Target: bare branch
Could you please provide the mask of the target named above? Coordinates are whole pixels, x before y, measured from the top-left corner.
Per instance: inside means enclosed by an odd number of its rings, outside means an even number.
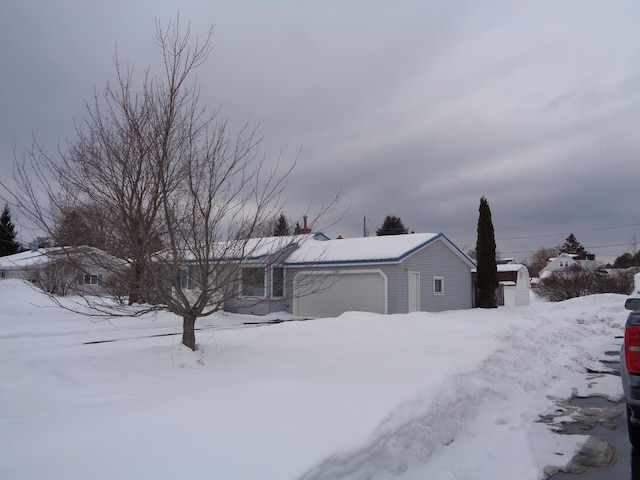
[[[261,235],[271,220],[283,209],[286,180],[296,164],[297,158],[289,165],[280,158],[273,164],[257,152],[260,141],[255,127],[247,125],[233,138],[217,109],[211,113],[201,105],[194,71],[206,61],[211,51],[213,28],[202,38],[192,42],[190,25],[182,26],[179,15],[165,27],[156,19],[156,42],[163,60],[162,75],[155,77],[147,67],[139,87],[134,87],[134,69],[120,61],[117,49],[114,54],[115,79],[86,103],[86,116],[76,127],[76,136],[52,157],[37,143],[16,162],[15,178],[20,190],[17,196],[21,209],[60,246],[86,246],[103,250],[108,256],[92,255],[91,262],[104,272],[103,296],[83,295],[77,309],[101,317],[142,314],[165,309],[184,318],[183,344],[196,349],[194,326],[197,318],[219,311],[228,300],[238,295],[242,281],[244,260],[256,258],[266,245],[253,237]],[[75,255],[68,253],[65,258],[75,276],[85,267]],[[264,268],[282,261],[276,254],[261,255],[260,265]],[[318,218],[335,207],[335,200],[318,212]],[[288,246],[292,239],[281,239],[275,253]]]

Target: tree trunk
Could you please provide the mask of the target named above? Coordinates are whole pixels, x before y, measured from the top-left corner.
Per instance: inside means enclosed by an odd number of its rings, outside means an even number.
[[[139,262],[135,261],[134,264],[132,273],[133,277],[129,286],[129,299],[128,304],[131,305],[138,303],[141,303],[141,296],[143,277],[143,269]]]
[[[193,351],[197,350],[197,347],[195,337],[195,324],[197,317],[189,315],[185,315],[183,318],[183,332],[182,343]]]

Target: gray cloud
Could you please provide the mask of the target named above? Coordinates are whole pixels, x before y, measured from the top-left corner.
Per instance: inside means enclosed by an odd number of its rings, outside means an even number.
[[[178,2],[49,2],[37,6],[27,2],[9,2],[0,14],[2,80],[0,123],[0,175],[10,177],[14,146],[30,145],[32,132],[53,151],[57,141],[73,137],[73,122],[83,118],[83,102],[113,78],[112,58],[116,42],[120,56],[135,65],[138,74],[158,60],[153,41],[155,16],[168,21],[179,7],[183,20],[191,22],[193,34],[204,35],[211,24],[215,26],[213,55],[198,73],[203,99],[211,108],[219,108],[235,130],[248,121],[258,125],[266,157],[290,161],[303,151],[287,186],[289,216],[298,216],[310,204],[326,203],[341,189],[342,204],[325,225],[328,235],[360,236],[363,217],[369,218],[372,233],[389,213],[398,215],[414,231],[440,231],[468,247],[474,244],[479,197],[489,198],[499,249],[520,258],[539,247],[559,245],[570,232],[600,255],[620,255],[626,247],[594,247],[626,243],[640,233],[640,216],[632,201],[638,168],[640,100],[640,34],[636,25],[640,8],[632,3],[606,4],[594,1],[538,2],[439,2],[400,1],[204,2],[195,0]]]

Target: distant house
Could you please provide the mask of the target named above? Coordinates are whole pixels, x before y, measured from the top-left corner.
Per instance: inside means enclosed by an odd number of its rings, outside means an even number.
[[[563,268],[567,268],[571,266],[577,266],[593,270],[596,268],[595,254],[576,255],[578,254],[561,253],[557,257],[549,258],[547,264],[539,273],[539,278],[541,279],[548,275],[552,272]]]
[[[112,272],[113,268],[106,269],[104,265],[117,266],[122,265],[124,269],[125,262],[112,256],[101,250],[87,246],[72,247],[33,248],[27,251],[8,256],[0,257],[0,279],[7,279],[11,278],[25,280],[33,283],[47,292],[56,295],[79,294],[102,294],[106,292],[105,284],[108,280],[108,271]]]
[[[260,270],[259,258],[248,263],[247,282],[255,281],[255,289],[248,284],[242,286],[242,296],[225,303],[225,309],[241,313],[265,314],[276,311],[282,311],[305,317],[332,317],[348,311],[364,311],[384,314],[405,313],[416,311],[437,311],[473,308],[471,269],[475,267],[473,261],[441,233],[416,234],[329,240],[307,236],[301,241],[296,241],[281,263]],[[251,294],[260,295],[261,302],[251,301]]]

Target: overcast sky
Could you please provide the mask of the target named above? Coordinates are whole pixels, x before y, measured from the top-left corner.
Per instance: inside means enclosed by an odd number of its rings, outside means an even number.
[[[341,192],[337,211],[317,226],[331,237],[361,237],[365,217],[372,236],[388,214],[400,216],[406,227],[416,232],[442,232],[462,248],[474,247],[480,196],[489,200],[499,252],[521,259],[540,247],[559,246],[571,232],[597,256],[616,256],[627,251],[634,237],[640,241],[640,213],[637,188],[640,171],[640,2],[630,1],[462,1],[344,0],[340,1],[196,0],[182,1],[4,0],[0,6],[0,79],[0,173],[5,181],[11,176],[15,148],[18,152],[31,144],[32,134],[50,150],[74,137],[74,123],[84,118],[84,102],[114,77],[113,52],[136,67],[137,74],[158,60],[154,39],[156,17],[167,23],[179,9],[182,20],[191,22],[192,33],[202,35],[214,25],[213,53],[198,71],[203,101],[235,125],[260,123],[261,152],[274,161],[281,151],[286,162],[301,154],[288,183],[286,215],[295,219],[311,204],[312,211]]]

